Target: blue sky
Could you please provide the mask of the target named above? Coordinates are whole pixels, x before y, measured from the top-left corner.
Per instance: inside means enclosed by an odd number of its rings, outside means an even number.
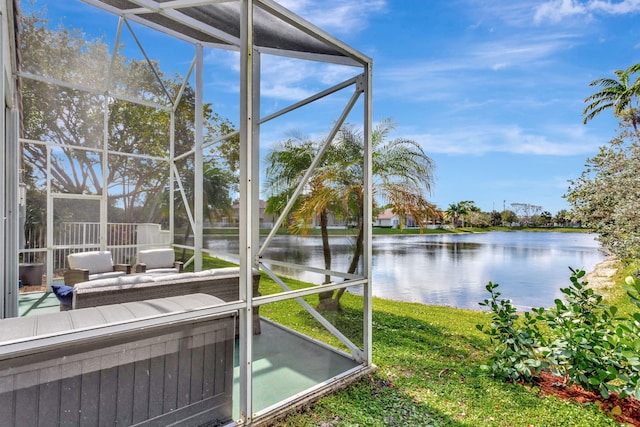
[[[599,77],[613,77],[613,71],[640,62],[640,0],[602,1],[554,0],[550,1],[456,0],[447,1],[371,0],[360,2],[329,1],[292,1],[287,5],[299,14],[335,34],[374,59],[374,118],[391,117],[397,124],[397,135],[418,141],[435,161],[437,167],[432,199],[441,209],[460,200],[473,200],[484,210],[501,209],[513,202],[539,205],[553,213],[568,206],[562,196],[568,188],[567,180],[580,176],[586,160],[615,135],[617,124],[610,113],[604,113],[585,126],[582,122],[583,99],[595,91],[588,83]],[[328,3],[333,12],[327,13],[320,5]]]
[[[510,2],[502,0],[365,0],[356,2],[343,0],[287,0],[280,3],[374,59],[374,121],[389,117],[397,124],[393,136],[416,140],[435,161],[436,171],[431,200],[443,209],[458,201],[473,200],[484,211],[501,210],[513,203],[527,203],[541,206],[552,213],[569,207],[562,195],[566,193],[569,179],[577,178],[584,168],[585,161],[616,134],[617,123],[607,111],[585,126],[582,122],[583,99],[596,90],[588,85],[595,78],[613,77],[613,71],[640,62],[640,0],[521,0]],[[327,66],[308,68],[294,62],[282,61],[266,67],[263,77],[264,110],[276,109],[307,96],[329,76],[345,73],[339,67]],[[237,63],[233,52],[212,52],[208,57],[212,78],[207,80],[208,87],[217,89],[213,108],[235,121],[233,90],[237,88]],[[52,15],[74,24],[94,14],[88,7],[75,2],[47,2]],[[151,56],[166,62],[168,54],[184,68],[188,60],[180,58],[180,49],[168,48],[165,40],[149,35]],[[316,136],[314,128],[304,129],[305,113],[301,111],[300,116],[280,126],[280,135],[271,137],[267,129],[263,135],[267,141],[281,139],[283,130]],[[114,21],[100,19],[99,24],[84,25],[85,31],[112,37]]]

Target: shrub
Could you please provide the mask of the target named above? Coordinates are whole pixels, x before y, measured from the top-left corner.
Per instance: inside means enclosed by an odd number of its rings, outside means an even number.
[[[578,384],[586,390],[597,391],[606,399],[612,393],[640,397],[640,313],[634,313],[632,318],[616,318],[617,307],[602,304],[602,297],[594,292],[583,279],[585,271],[571,269],[571,286],[561,289],[565,299],[556,299],[554,307],[533,309],[520,318],[510,301],[499,300],[498,284],[488,283],[487,288],[491,296],[479,305],[489,307],[491,316],[491,327],[485,330],[481,325],[477,327],[488,335],[494,345],[491,370],[496,377],[529,381],[544,368],[566,379],[569,384]],[[640,308],[640,280],[628,277],[626,289],[632,301]]]
[[[487,291],[491,294],[490,298],[484,300],[480,305],[488,307],[492,315],[490,327],[485,330],[483,325],[476,325],[477,328],[487,334],[494,345],[494,353],[491,358],[491,367],[483,366],[484,369],[490,369],[495,376],[502,379],[514,381],[523,380],[530,381],[544,366],[540,358],[536,357],[536,350],[538,343],[535,338],[533,325],[535,318],[527,316],[524,325],[518,327],[519,317],[510,300],[500,299],[501,293],[497,291],[499,285],[489,282],[486,286]]]

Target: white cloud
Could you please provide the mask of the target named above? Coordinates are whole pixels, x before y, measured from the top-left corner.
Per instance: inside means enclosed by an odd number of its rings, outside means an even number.
[[[445,131],[441,133],[411,134],[402,134],[407,138],[420,143],[427,153],[435,153],[469,155],[483,155],[491,153],[506,153],[526,155],[568,156],[593,154],[602,143],[602,139],[594,135],[588,134],[584,127],[580,125],[569,126],[565,125],[533,132],[524,129],[516,125],[485,125],[460,128],[454,131]]]
[[[371,15],[384,12],[387,7],[387,0],[364,0],[356,2],[347,2],[343,0],[326,0],[321,2],[308,0],[280,0],[279,3],[319,27],[334,33],[342,34],[346,34],[361,30],[367,27]]]
[[[378,95],[395,98],[410,96],[412,101],[419,102],[459,98],[470,87],[486,89],[498,85],[505,86],[510,84],[519,87],[526,85],[533,86],[541,83],[542,75],[536,70],[546,69],[549,63],[557,58],[559,54],[570,49],[576,38],[571,32],[560,34],[524,37],[517,39],[506,39],[470,45],[461,50],[455,51],[457,55],[429,61],[395,61],[387,65],[381,60],[375,74],[374,89]]]
[[[575,0],[550,0],[538,6],[535,12],[534,21],[538,23],[545,21],[549,21],[555,23],[559,22],[568,17],[579,15],[590,17],[597,14],[613,15],[632,14],[640,12],[640,0],[624,0],[620,1],[598,0],[589,0],[585,1]]]

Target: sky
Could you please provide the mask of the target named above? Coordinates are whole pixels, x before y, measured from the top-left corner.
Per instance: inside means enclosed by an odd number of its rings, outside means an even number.
[[[373,121],[391,119],[396,126],[390,138],[405,138],[418,142],[435,163],[435,178],[429,199],[444,211],[450,204],[471,199],[484,211],[508,209],[512,203],[534,204],[553,214],[570,207],[564,198],[571,180],[579,177],[588,159],[617,134],[618,124],[608,110],[587,124],[583,124],[584,99],[598,89],[588,84],[600,77],[614,77],[614,72],[640,62],[640,0],[483,0],[361,0],[281,0],[281,4],[373,59]],[[262,89],[265,114],[303,98],[330,77],[347,74],[337,66],[308,67],[289,60],[264,64]],[[205,78],[214,109],[234,122],[237,115],[237,53],[214,51],[206,55],[211,77]],[[315,138],[325,130],[305,126],[318,111],[303,111],[274,129],[264,129],[265,151],[288,133],[301,133]],[[76,24],[98,12],[80,2],[47,2],[51,17]],[[165,63],[170,59],[180,62],[178,73],[186,69],[189,61],[163,38],[141,34],[149,43],[149,55]],[[113,37],[113,22],[104,19],[82,27],[89,33]]]

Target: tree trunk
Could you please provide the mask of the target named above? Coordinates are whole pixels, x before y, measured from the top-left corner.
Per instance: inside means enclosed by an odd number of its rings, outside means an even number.
[[[331,248],[329,243],[328,224],[328,213],[326,209],[323,209],[320,213],[320,222],[322,238],[324,263],[325,270],[331,270]],[[320,309],[327,309],[331,306],[331,302],[333,294],[333,291],[327,291],[319,294],[319,302],[317,308]],[[331,276],[326,273],[324,284],[327,284],[331,282]]]
[[[319,310],[334,311],[342,311],[340,300],[345,291],[346,288],[342,288],[337,291],[334,296],[334,292],[330,291],[320,294],[320,301],[318,307]],[[349,266],[348,271],[349,275],[355,273],[359,264],[359,260],[361,256],[363,247],[364,228],[364,224],[361,220],[353,257]]]

